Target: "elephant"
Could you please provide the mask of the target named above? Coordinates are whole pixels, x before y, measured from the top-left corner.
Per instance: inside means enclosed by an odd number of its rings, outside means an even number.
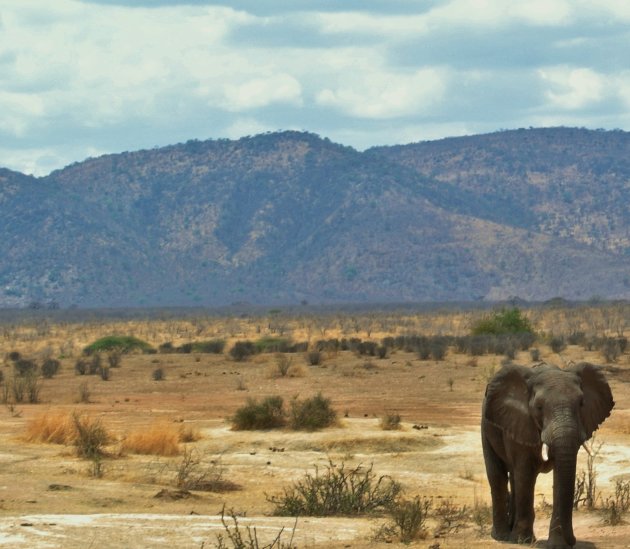
[[[491,491],[493,520],[492,537],[498,540],[525,543],[535,542],[533,530],[534,516],[534,488],[538,474],[553,471],[553,509],[549,528],[548,547],[557,548],[573,547],[576,543],[572,523],[577,454],[580,447],[610,414],[614,404],[612,392],[600,367],[584,362],[563,369],[544,363],[531,367],[514,364],[504,365],[487,384],[482,408],[481,431],[483,451],[487,475]]]

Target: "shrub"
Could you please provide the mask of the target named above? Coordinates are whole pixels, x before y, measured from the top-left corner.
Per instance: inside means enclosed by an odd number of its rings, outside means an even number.
[[[195,342],[191,343],[191,350],[187,352],[222,354],[224,350],[226,341],[222,339],[211,339],[213,340]]]
[[[26,402],[34,404],[39,402],[39,394],[41,389],[38,377],[35,373],[31,373],[21,376],[14,376],[6,390],[6,394],[11,393],[15,403],[19,403]]]
[[[97,340],[84,348],[83,352],[86,356],[101,352],[117,351],[124,354],[135,352],[149,353],[155,351],[148,343],[133,336],[107,336]]]
[[[306,516],[358,515],[388,508],[394,502],[401,491],[400,485],[388,476],[377,477],[373,472],[373,464],[366,468],[361,465],[351,469],[346,469],[345,464],[336,465],[331,460],[321,475],[318,467],[314,475],[306,474],[304,478],[293,483],[289,488],[285,488],[283,495],[267,497],[269,501],[275,505],[274,515]]]
[[[96,375],[100,373],[100,370],[102,366],[102,360],[100,354],[93,354],[92,358],[88,364],[88,374],[92,375]]]
[[[436,533],[436,537],[440,537],[457,531],[468,523],[470,514],[466,506],[459,506],[450,499],[443,499],[435,510],[435,517],[438,521]]]
[[[179,454],[179,446],[180,432],[173,425],[163,422],[152,424],[149,428],[145,428],[129,433],[123,440],[121,446],[121,450],[132,453],[146,455],[174,456]]]
[[[256,350],[254,345],[251,341],[237,341],[229,351],[230,356],[236,361],[243,361],[248,359],[251,355],[255,354]]]
[[[236,513],[232,510],[228,511],[233,523],[232,527],[228,524],[225,518],[225,505],[221,512],[221,521],[226,535],[233,549],[295,549],[298,547],[292,542],[297,524],[297,517],[294,524],[289,542],[285,543],[281,538],[284,532],[284,528],[281,528],[275,538],[269,543],[261,545],[258,539],[256,529],[247,525],[244,530],[240,529]],[[228,546],[222,534],[216,534],[217,541],[216,546],[217,549],[228,549]]]
[[[104,447],[111,442],[112,438],[103,425],[100,419],[94,419],[88,416],[81,416],[75,413],[72,417],[74,426],[75,434],[74,443],[79,457],[96,460],[104,455]]]
[[[472,335],[476,335],[491,334],[495,335],[512,333],[513,334],[526,332],[533,333],[533,329],[529,320],[522,315],[521,311],[516,307],[496,311],[490,316],[477,321],[472,328]]]
[[[47,379],[50,379],[56,375],[60,367],[60,361],[50,358],[46,358],[42,364],[41,368],[42,376]]]
[[[260,353],[277,352],[288,352],[291,345],[289,340],[285,338],[267,337],[258,339],[254,344],[256,349],[256,352]]]
[[[335,423],[337,416],[336,412],[331,407],[331,403],[330,399],[324,398],[320,393],[314,397],[301,401],[295,399],[291,402],[290,421],[291,428],[295,430],[303,430],[312,431],[327,427]]]
[[[233,429],[238,430],[263,430],[283,427],[286,422],[286,414],[283,408],[283,399],[279,396],[266,397],[260,404],[254,399],[249,399],[246,405],[238,409],[235,414],[231,419]]]
[[[316,350],[310,350],[306,355],[306,359],[308,364],[312,366],[316,366],[321,364],[323,360],[323,355],[320,351]]]
[[[377,355],[379,359],[383,359],[387,358],[388,348],[388,347],[384,345],[380,345],[377,349]]]
[[[604,522],[612,526],[613,526],[623,523],[623,516],[630,508],[630,481],[626,480],[617,479],[615,483],[615,492],[614,496],[608,497],[604,502],[603,508],[604,516]]]
[[[91,394],[89,387],[87,382],[83,382],[79,384],[78,391],[78,402],[83,403],[89,403]]]
[[[120,367],[121,361],[122,356],[120,351],[118,350],[113,350],[107,354],[107,358],[108,364],[110,368],[115,368]]]
[[[21,358],[14,362],[14,368],[17,375],[22,377],[33,374],[37,371],[37,365],[34,361],[27,359],[23,359]]]
[[[357,351],[359,355],[376,356],[378,347],[377,343],[369,341],[365,341],[360,343],[359,343],[357,347]]]
[[[556,337],[552,337],[549,342],[550,347],[553,352],[555,353],[559,353],[565,349],[566,349],[566,343],[564,337],[558,336]]]
[[[89,366],[88,365],[87,361],[86,361],[82,359],[78,359],[75,364],[75,372],[79,375],[85,375],[88,371]]]
[[[612,362],[616,362],[618,358],[621,353],[621,347],[618,340],[614,338],[605,338],[601,346],[601,352],[606,362],[610,363]]]
[[[107,381],[110,379],[111,375],[111,370],[109,366],[104,365],[99,368],[98,373],[100,376],[102,380]]]
[[[272,376],[286,377],[288,374],[291,367],[292,361],[291,357],[286,356],[286,354],[278,353],[275,357],[275,367],[272,371]]]
[[[540,350],[536,348],[532,348],[530,351],[531,360],[534,362],[536,362],[540,361]]]
[[[399,430],[401,427],[401,418],[400,414],[396,413],[386,413],[381,419],[381,428],[384,430]]]
[[[177,466],[175,478],[175,484],[179,489],[215,492],[224,492],[240,490],[241,486],[233,482],[223,478],[223,468],[214,460],[207,464],[203,462],[198,452],[194,449],[190,450],[185,447],[181,460]]]
[[[430,354],[433,360],[439,361],[443,360],[446,354],[447,350],[447,341],[441,338],[432,338],[429,344]]]
[[[410,543],[415,540],[426,538],[428,533],[426,524],[432,504],[430,499],[417,496],[413,500],[399,499],[394,502],[388,507],[387,512],[390,517],[390,521],[381,527],[377,533],[376,539],[385,541],[389,543],[396,540],[406,544]]]
[[[173,342],[166,342],[160,345],[159,344],[158,351],[160,353],[171,353],[175,352],[175,348],[172,343]]]
[[[21,354],[17,351],[13,351],[8,353],[8,357],[11,361],[15,362],[21,359]]]
[[[164,369],[160,367],[155,369],[154,369],[152,373],[152,379],[155,381],[161,381],[165,379]]]

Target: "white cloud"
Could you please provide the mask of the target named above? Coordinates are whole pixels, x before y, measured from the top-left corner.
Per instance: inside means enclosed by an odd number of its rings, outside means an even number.
[[[550,85],[550,89],[546,92],[546,96],[556,108],[571,110],[580,109],[601,101],[604,97],[606,90],[606,84],[605,77],[588,68],[553,67],[539,70],[540,77]]]
[[[24,136],[29,129],[32,120],[42,115],[44,111],[43,101],[38,95],[22,93],[17,93],[0,91],[0,129],[10,133],[17,137]]]
[[[572,10],[567,0],[514,0],[507,2],[503,0],[454,0],[441,6],[434,8],[427,16],[432,25],[454,24],[473,27],[486,26],[498,27],[515,22],[523,22],[535,25],[558,25],[566,23],[570,17]]]
[[[365,75],[353,74],[335,89],[325,88],[317,94],[317,103],[323,106],[332,107],[359,118],[383,119],[427,112],[432,106],[441,101],[446,90],[446,76],[443,70],[427,68],[410,74],[381,72],[373,72]]]
[[[277,129],[266,125],[254,118],[250,117],[239,117],[226,128],[225,135],[227,138],[236,139],[248,135],[254,135]]]
[[[0,165],[39,173],[57,163],[79,160],[95,151],[111,152],[144,148],[190,138],[231,137],[277,129],[304,128],[358,147],[512,127],[535,125],[539,115],[565,125],[578,120],[584,125],[629,128],[630,80],[622,55],[611,55],[612,47],[624,52],[630,39],[620,23],[630,21],[630,3],[625,0],[443,0],[429,3],[409,2],[408,13],[401,13],[402,1],[391,14],[370,8],[370,2],[345,4],[347,12],[319,11],[315,3],[302,2],[310,12],[283,7],[280,1],[267,18],[218,5],[176,5],[148,8],[62,0],[2,0],[0,11]],[[602,28],[616,33],[601,41]]]
[[[227,84],[224,89],[225,103],[226,108],[231,111],[242,111],[267,106],[273,103],[287,103],[297,105],[302,104],[302,92],[300,83],[292,76],[285,74],[278,74],[263,78],[255,78],[239,84]]]

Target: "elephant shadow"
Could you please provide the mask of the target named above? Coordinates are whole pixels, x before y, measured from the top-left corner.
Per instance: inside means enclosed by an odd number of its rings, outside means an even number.
[[[577,541],[573,549],[598,549],[596,544],[588,541]],[[539,539],[532,547],[543,549],[547,549],[547,539]]]

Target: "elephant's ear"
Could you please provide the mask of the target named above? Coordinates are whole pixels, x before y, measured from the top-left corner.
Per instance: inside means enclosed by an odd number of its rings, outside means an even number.
[[[581,417],[586,436],[585,440],[588,440],[601,423],[609,416],[614,404],[611,390],[601,369],[593,364],[584,362],[571,366],[566,369],[577,374],[580,378],[584,401],[581,410]]]
[[[537,447],[540,443],[540,434],[529,412],[529,390],[527,381],[532,375],[532,369],[518,365],[506,365],[499,371],[489,383],[486,390],[484,409],[484,418],[489,422],[502,430],[507,436],[521,444]]]

